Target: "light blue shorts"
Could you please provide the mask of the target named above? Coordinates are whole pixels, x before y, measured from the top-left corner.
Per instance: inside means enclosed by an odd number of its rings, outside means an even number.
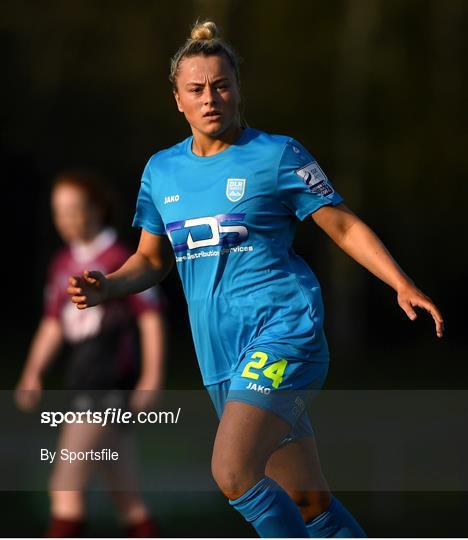
[[[328,361],[310,362],[305,362],[295,359],[286,359],[264,348],[248,351],[230,378],[219,383],[206,386],[219,418],[221,418],[226,401],[240,401],[272,412],[288,422],[291,426],[291,431],[282,444],[298,438],[314,435],[309,416],[307,412],[307,407],[323,386],[328,372]]]

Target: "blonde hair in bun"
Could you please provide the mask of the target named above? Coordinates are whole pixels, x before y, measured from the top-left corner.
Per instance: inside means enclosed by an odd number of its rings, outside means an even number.
[[[215,23],[212,21],[199,22],[197,21],[193,27],[191,31],[191,40],[199,40],[201,41],[206,40],[210,40],[215,39],[218,35],[218,29]]]
[[[197,21],[192,28],[190,36],[171,59],[170,73],[169,78],[173,85],[175,91],[177,87],[176,81],[180,63],[182,59],[200,55],[207,56],[224,55],[233,69],[238,83],[240,83],[239,66],[239,60],[237,55],[230,45],[220,38],[217,25],[212,21]]]

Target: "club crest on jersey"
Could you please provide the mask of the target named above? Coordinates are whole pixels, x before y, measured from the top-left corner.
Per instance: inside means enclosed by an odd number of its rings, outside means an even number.
[[[314,161],[295,171],[297,175],[301,177],[312,192],[325,196],[329,196],[333,194],[334,190],[325,174],[316,161]]]
[[[226,195],[228,199],[232,202],[238,202],[244,196],[246,179],[238,179],[230,178],[227,180],[226,191]]]

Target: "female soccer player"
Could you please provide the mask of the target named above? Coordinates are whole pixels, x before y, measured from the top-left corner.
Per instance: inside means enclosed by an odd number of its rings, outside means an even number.
[[[310,216],[344,251],[397,291],[397,301],[410,319],[416,318],[415,306],[423,308],[434,317],[438,337],[443,335],[443,319],[434,304],[406,276],[371,229],[346,207],[318,164],[302,145],[290,137],[273,135],[242,126],[239,110],[240,99],[238,62],[231,48],[219,38],[213,21],[195,25],[189,38],[172,59],[171,76],[175,100],[191,127],[192,137],[151,157],[143,173],[133,226],[142,228],[138,250],[119,270],[106,276],[96,271],[70,278],[68,292],[79,310],[141,290],[161,281],[171,269],[173,251],[188,303],[193,336],[204,382],[221,418],[213,450],[212,471],[216,482],[233,507],[251,523],[261,537],[357,537],[365,535],[356,521],[329,491],[321,470],[310,423],[305,408],[307,397],[322,386],[327,372],[328,351],[323,329],[323,309],[318,281],[308,266],[291,248],[296,220]]]
[[[70,410],[116,407],[117,389],[132,390],[129,405],[136,409],[146,408],[161,384],[163,340],[160,300],[151,292],[107,302],[95,310],[80,313],[70,303],[65,292],[69,274],[84,270],[90,264],[107,272],[118,269],[131,253],[117,240],[116,231],[109,226],[110,210],[109,199],[99,179],[90,173],[71,172],[60,175],[54,182],[51,197],[53,217],[58,232],[66,244],[50,263],[46,292],[44,313],[33,341],[16,393],[17,404],[23,409],[31,410],[39,400],[44,372],[64,342],[68,343],[67,353],[66,386],[73,395]],[[60,434],[59,447],[76,451],[85,451],[108,445],[119,448],[119,460],[106,467],[100,462],[100,472],[104,472],[115,488],[110,488],[126,528],[126,532],[130,537],[155,536],[156,530],[141,495],[136,491],[135,462],[131,453],[131,433],[116,426],[101,427],[97,424],[65,424]],[[86,461],[77,461],[71,464],[56,460],[50,483],[51,518],[46,536],[55,537],[81,536],[85,515],[84,491],[89,480],[92,464]],[[137,341],[133,326],[136,321],[139,325],[142,354],[142,369],[138,370]]]

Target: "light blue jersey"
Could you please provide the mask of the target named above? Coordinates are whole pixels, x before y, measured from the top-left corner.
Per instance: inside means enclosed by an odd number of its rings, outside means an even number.
[[[319,284],[309,265],[291,249],[296,223],[325,205],[337,205],[342,201],[313,157],[294,139],[246,128],[237,142],[218,154],[201,158],[192,152],[192,137],[151,157],[144,171],[133,225],[154,234],[167,234],[173,246],[177,265],[188,304],[192,332],[204,384],[210,385],[230,378],[247,351],[264,348],[291,361],[306,362],[328,362],[328,347],[323,331],[323,308]]]

